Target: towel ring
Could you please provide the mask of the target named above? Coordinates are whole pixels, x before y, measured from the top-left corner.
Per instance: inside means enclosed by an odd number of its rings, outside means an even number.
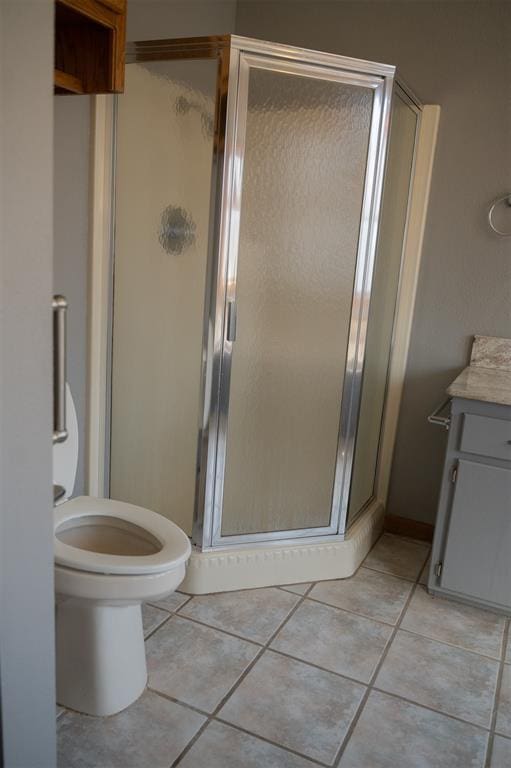
[[[511,236],[511,231],[507,232],[502,231],[498,229],[495,225],[493,221],[493,214],[495,209],[497,205],[503,202],[507,202],[508,206],[511,207],[511,193],[508,193],[494,200],[490,207],[488,214],[488,218],[489,224],[493,231],[498,235],[503,237],[507,237]]]

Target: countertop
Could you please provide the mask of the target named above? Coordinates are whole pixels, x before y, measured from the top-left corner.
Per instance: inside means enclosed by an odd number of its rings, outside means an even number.
[[[447,389],[447,394],[452,397],[457,397],[494,403],[504,405],[511,405],[511,371],[492,368],[485,368],[469,364]]]
[[[472,348],[470,365],[466,367],[447,389],[447,394],[451,397],[457,397],[511,406],[511,339],[482,336],[475,336]]]

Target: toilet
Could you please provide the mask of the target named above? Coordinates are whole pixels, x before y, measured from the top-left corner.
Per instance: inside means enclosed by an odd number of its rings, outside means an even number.
[[[190,541],[182,530],[166,518],[150,510],[120,501],[84,496],[72,498],[78,459],[78,427],[76,413],[70,390],[67,385],[66,402],[68,439],[54,446],[54,484],[62,487],[63,492],[54,509],[55,589],[57,597],[56,630],[57,701],[61,705],[90,715],[103,716],[119,712],[138,698],[146,686],[147,674],[141,608],[143,602],[161,599],[175,590],[184,578],[186,565],[191,553]]]

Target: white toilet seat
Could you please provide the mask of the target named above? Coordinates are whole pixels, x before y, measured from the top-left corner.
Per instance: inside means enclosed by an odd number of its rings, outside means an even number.
[[[68,440],[53,447],[54,465],[53,483],[64,488],[64,499],[54,507],[54,523],[55,591],[57,595],[56,627],[57,697],[61,705],[90,715],[101,716],[112,715],[126,708],[142,694],[147,682],[147,674],[141,604],[163,598],[175,591],[183,581],[191,549],[190,541],[184,532],[168,519],[150,510],[120,501],[84,496],[71,499],[75,482],[79,447],[77,418],[70,390],[66,384],[66,404],[68,423]]]
[[[68,569],[91,573],[141,576],[171,571],[185,565],[191,553],[191,545],[189,539],[180,528],[166,518],[147,509],[123,502],[95,497],[81,496],[62,503],[54,509],[54,552],[56,565]],[[66,544],[57,537],[56,533],[59,528],[74,518],[100,516],[123,520],[145,530],[161,544],[161,549],[154,554],[130,556],[97,553]]]

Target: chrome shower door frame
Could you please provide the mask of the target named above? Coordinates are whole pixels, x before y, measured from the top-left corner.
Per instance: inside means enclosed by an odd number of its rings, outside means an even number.
[[[392,97],[392,107],[394,99],[399,98],[414,112],[417,118],[415,130],[413,156],[408,189],[406,219],[400,256],[400,263],[395,305],[393,315],[390,349],[387,371],[385,378],[385,389],[383,405],[381,416],[376,464],[371,495],[360,508],[346,519],[346,524],[351,526],[358,518],[377,498],[377,488],[381,462],[381,447],[387,408],[387,400],[389,392],[391,362],[394,351],[397,328],[397,309],[402,288],[404,255],[407,239],[410,211],[410,203],[415,170],[418,143],[420,132],[422,112],[422,104],[407,84],[406,85],[398,76],[394,81]],[[390,120],[390,130],[392,130],[392,114]],[[378,243],[377,242],[375,256],[377,252]],[[384,192],[383,188],[382,197]]]
[[[218,95],[226,97],[224,123],[217,104],[217,134],[215,143],[213,200],[212,205],[212,264],[209,294],[206,301],[203,388],[207,417],[200,436],[194,542],[204,549],[298,541],[344,538],[363,370],[367,323],[379,221],[395,68],[391,66],[244,38],[231,36],[223,83],[227,85],[227,91]],[[222,535],[223,486],[225,474],[229,389],[234,342],[228,338],[228,310],[236,295],[236,278],[240,224],[244,150],[248,95],[249,74],[251,67],[362,86],[374,91],[358,243],[346,363],[342,392],[339,432],[330,521],[328,526],[227,536]],[[211,326],[213,330],[212,351],[208,341]]]

